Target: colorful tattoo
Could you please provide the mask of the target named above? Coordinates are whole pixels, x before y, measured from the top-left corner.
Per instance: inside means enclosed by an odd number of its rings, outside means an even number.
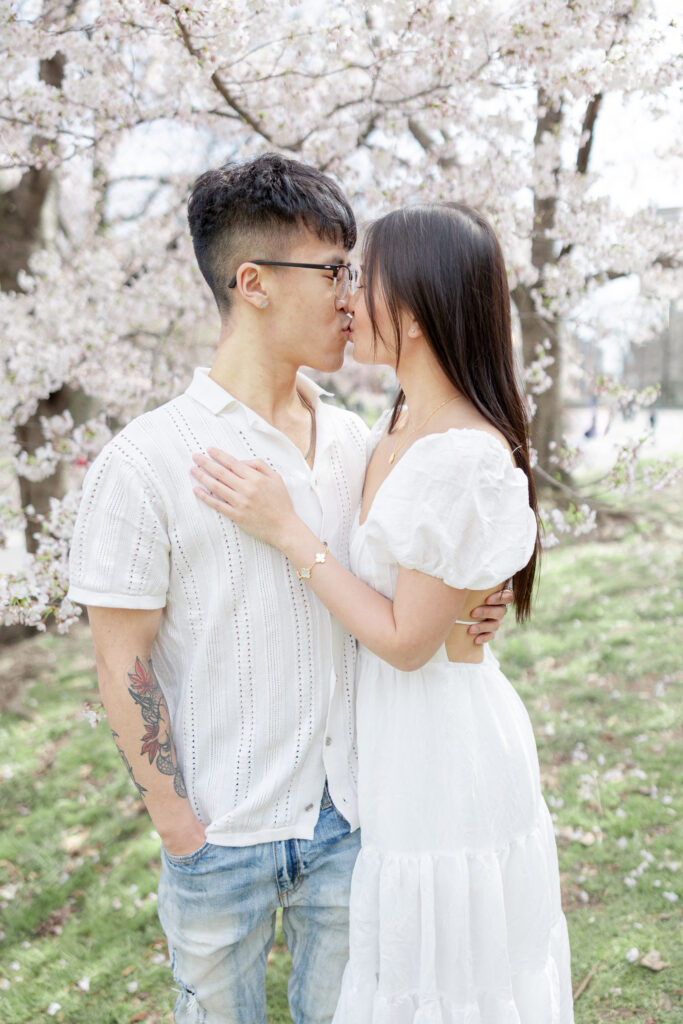
[[[129,762],[124,752],[118,742],[119,738],[119,734],[113,730],[111,730],[116,746],[122,761],[127,771],[141,798],[144,798],[144,795],[147,791],[146,787],[143,786],[135,779],[132,767]]]
[[[150,764],[156,762],[157,769],[164,775],[173,776],[174,790],[179,797],[186,798],[187,794],[181,772],[174,759],[174,753],[168,721],[168,710],[162,690],[154,675],[151,660],[147,669],[139,657],[135,661],[134,671],[128,674],[131,684],[129,693],[135,702],[139,705],[146,728],[142,741],[141,754],[146,754]]]

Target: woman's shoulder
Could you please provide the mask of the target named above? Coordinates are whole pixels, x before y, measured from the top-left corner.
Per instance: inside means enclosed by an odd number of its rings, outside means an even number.
[[[502,471],[507,469],[514,470],[515,464],[512,452],[503,435],[493,429],[465,426],[452,426],[439,433],[429,434],[417,439],[410,447],[401,461],[405,462],[404,471],[409,467],[438,465],[441,470],[440,475],[449,469],[460,474],[465,467],[469,467],[473,471],[479,468],[482,472],[488,469]]]
[[[382,496],[385,502],[411,505],[415,516],[436,515],[449,519],[464,508],[474,509],[497,520],[529,507],[529,482],[525,472],[517,466],[507,443],[490,431],[472,427],[453,427],[441,432],[424,436],[416,441],[396,467],[392,481]]]
[[[536,533],[535,516],[529,504],[528,480],[523,470],[516,467],[507,444],[490,431],[472,427],[451,427],[441,432],[426,435],[414,442],[386,479],[387,484],[380,487],[367,519],[367,537],[378,556],[441,578],[451,586],[472,589],[483,589],[516,572],[527,561]]]

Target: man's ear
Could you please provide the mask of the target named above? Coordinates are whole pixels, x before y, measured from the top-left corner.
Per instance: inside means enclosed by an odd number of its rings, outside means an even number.
[[[235,289],[248,304],[257,309],[267,308],[269,299],[262,277],[262,268],[256,264],[246,262],[241,264],[235,276],[236,280]]]

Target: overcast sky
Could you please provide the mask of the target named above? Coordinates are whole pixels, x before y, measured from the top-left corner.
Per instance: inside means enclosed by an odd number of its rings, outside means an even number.
[[[662,97],[662,102],[670,111],[655,120],[639,98],[629,99],[617,94],[606,97],[599,119],[591,165],[592,169],[604,176],[603,186],[623,208],[630,212],[638,208],[652,204],[659,207],[683,206],[683,103],[673,95]],[[675,158],[662,155],[677,139],[679,155]]]

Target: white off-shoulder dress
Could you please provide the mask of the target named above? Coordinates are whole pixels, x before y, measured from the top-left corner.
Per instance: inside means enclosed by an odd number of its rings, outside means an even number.
[[[552,823],[540,789],[538,757],[529,716],[488,648],[481,664],[449,662],[444,647],[419,671],[401,672],[361,646],[358,663],[357,720],[359,755],[359,800],[362,846],[352,878],[350,955],[333,1024],[570,1024],[573,1018],[568,936],[561,905],[557,855]],[[382,484],[364,523],[356,525],[350,549],[353,572],[385,596],[393,598],[399,565],[438,577],[452,587],[478,590],[499,585],[529,561],[536,537],[536,520],[529,506],[527,480],[498,439],[480,430],[454,429],[417,439]],[[387,423],[384,417],[374,430],[375,444]]]

